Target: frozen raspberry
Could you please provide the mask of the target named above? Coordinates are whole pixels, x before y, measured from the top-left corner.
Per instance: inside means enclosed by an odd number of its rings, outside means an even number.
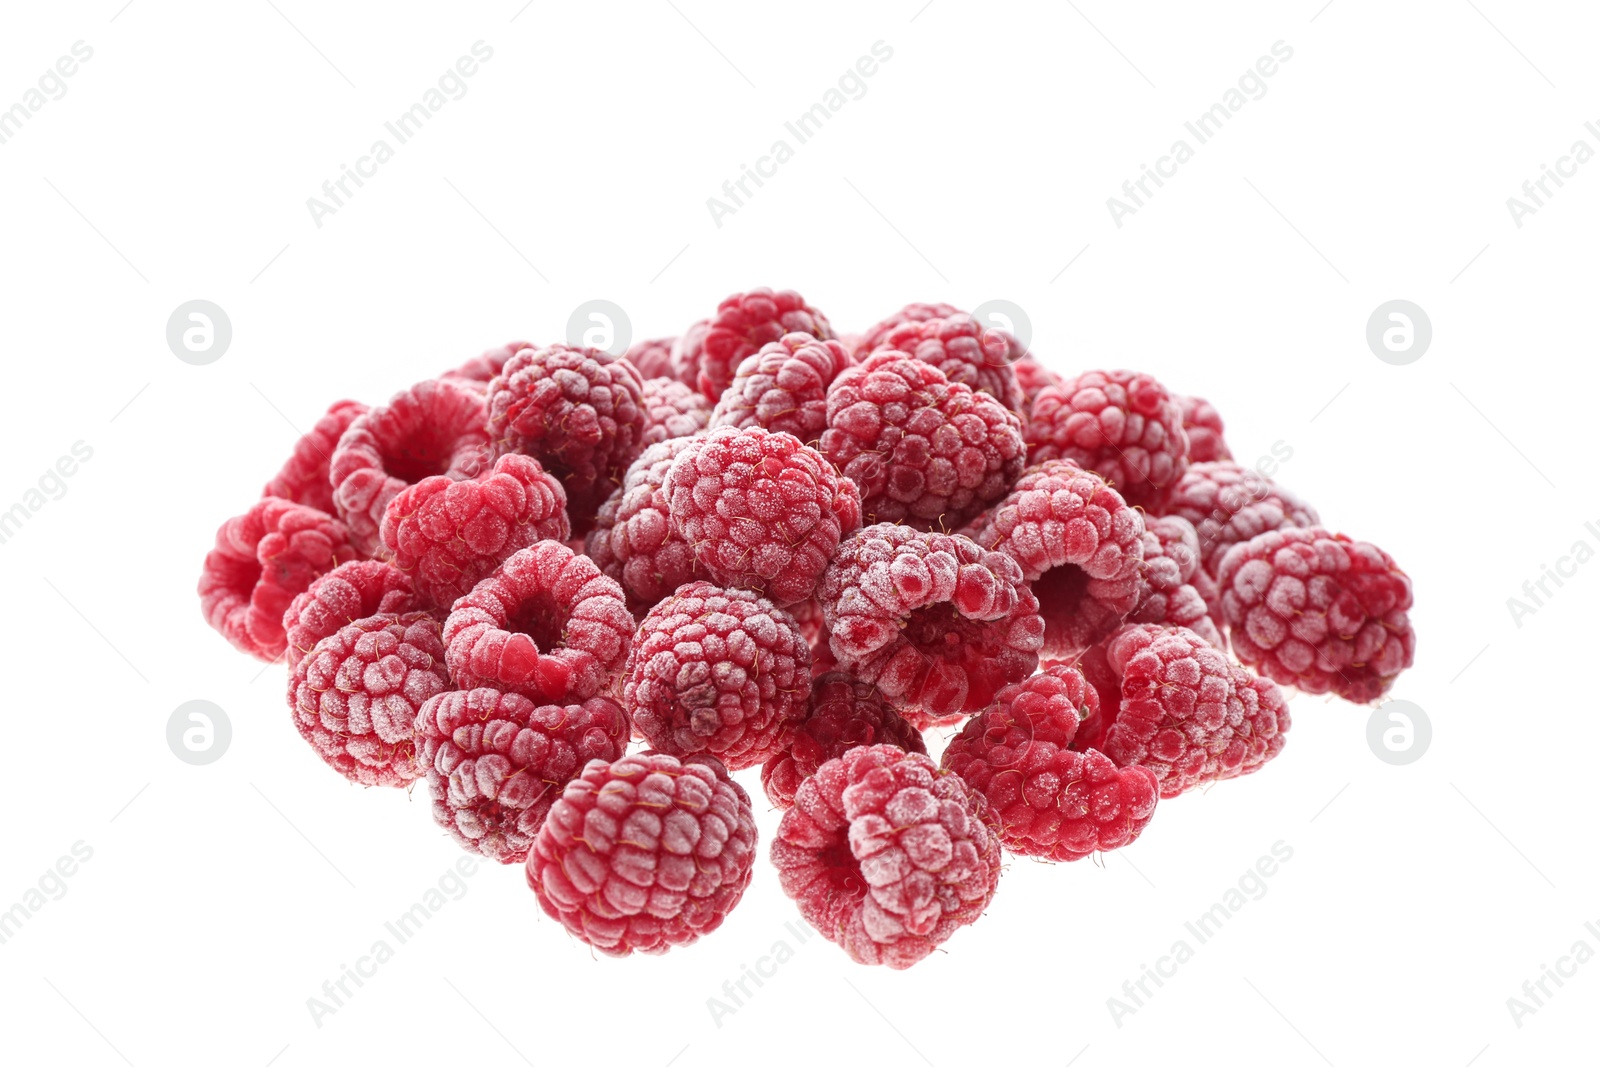
[[[1032,405],[1040,392],[1047,387],[1061,385],[1064,381],[1058,374],[1047,368],[1028,352],[1023,352],[1012,365],[1023,394],[1024,412],[1031,412]]]
[[[939,368],[951,382],[959,382],[995,398],[1008,410],[1019,413],[1023,407],[1023,391],[1011,364],[1024,352],[1019,343],[1006,331],[981,325],[968,314],[957,313],[949,317],[921,322],[907,322],[895,327],[882,337],[874,353],[889,349],[897,350]]]
[[[1079,667],[1099,692],[1099,711],[1081,724],[1071,747],[1081,751],[1097,748],[1122,767],[1143,766],[1155,774],[1162,798],[1170,798],[1197,786],[1254,772],[1282,749],[1290,723],[1289,710],[1277,686],[1241,667],[1190,629],[1130,624],[1087,651]]]
[[[893,314],[882,320],[854,339],[848,350],[858,358],[866,356],[882,344],[891,331],[905,323],[921,323],[963,314],[962,310],[945,303],[914,303],[906,305]]]
[[[1044,628],[1037,602],[1016,562],[1002,553],[986,551],[965,536],[917,532],[888,523],[867,527],[843,541],[817,592],[833,652],[842,669],[874,684],[919,729],[948,724],[987,705],[999,689],[1035,671]]]
[[[835,334],[824,314],[806,303],[801,295],[792,291],[758,288],[724,298],[712,319],[690,328],[680,340],[674,356],[682,368],[693,368],[697,387],[708,398],[716,402],[731,383],[741,362],[763,346],[793,332],[805,332],[822,341],[834,340]]]
[[[434,819],[464,848],[501,863],[523,862],[551,806],[559,799],[563,788],[593,759],[609,763],[621,757],[628,742],[629,724],[621,708],[614,701],[598,696],[579,704],[538,706],[521,695],[480,688],[439,694],[422,706],[415,722],[417,761],[428,779]]]
[[[1416,639],[1407,614],[1412,604],[1411,581],[1390,556],[1375,545],[1316,528],[1271,530],[1231,549],[1223,559],[1218,576],[1223,611],[1238,658],[1274,680],[1309,693],[1333,692],[1355,703],[1373,702],[1388,690],[1399,673],[1412,664]]]
[[[1182,414],[1183,426],[1189,442],[1189,459],[1191,463],[1211,462],[1221,460],[1231,460],[1233,457],[1224,437],[1224,424],[1219,412],[1207,401],[1201,398],[1186,396],[1174,396]]]
[[[677,338],[643,339],[635,343],[626,351],[625,358],[635,366],[643,380],[648,382],[651,378],[667,378],[693,387],[693,381],[684,382],[678,377],[672,358],[672,353]]]
[[[928,756],[884,744],[853,748],[825,764],[798,786],[793,807],[782,817],[771,852],[784,892],[796,902],[803,918],[858,963],[904,969],[929,955],[960,928],[975,921],[986,908],[998,884],[1003,857],[984,801],[954,775],[941,774]]]
[[[826,636],[820,603],[813,597],[790,606],[787,610],[800,627],[802,635],[809,644],[814,645]]]
[[[352,544],[368,557],[379,551],[381,519],[390,500],[409,485],[438,474],[459,480],[479,475],[484,465],[488,443],[483,398],[464,385],[431,379],[396,395],[385,405],[373,409],[355,419],[340,439],[330,461],[330,477],[336,513],[349,527]]]
[[[648,447],[629,467],[620,486],[598,511],[594,529],[587,535],[585,550],[603,572],[621,584],[635,610],[646,610],[685,583],[710,577],[696,562],[692,548],[673,529],[668,516],[667,496],[662,486],[676,456],[690,445],[691,438],[674,438]]]
[[[635,626],[618,583],[600,573],[592,561],[557,541],[540,541],[507,557],[498,570],[479,582],[470,593],[456,601],[443,629],[447,665],[456,689],[487,687],[518,693],[542,703],[573,703],[610,691],[626,660]]]
[[[197,590],[206,622],[238,649],[270,662],[286,651],[284,616],[292,601],[319,576],[354,557],[345,525],[323,511],[267,496],[242,515],[226,520],[217,532],[214,548],[206,556]]]
[[[761,770],[762,787],[775,808],[791,808],[798,785],[828,761],[837,758],[850,749],[877,744],[889,744],[909,752],[927,753],[921,734],[886,702],[875,686],[840,672],[828,672],[813,679],[809,712],[799,724],[787,748],[766,761]]]
[[[1138,604],[1125,618],[1127,623],[1156,623],[1190,628],[1218,648],[1225,648],[1220,630],[1210,616],[1207,603],[1193,582],[1197,575],[1205,577],[1200,568],[1198,538],[1192,524],[1178,516],[1145,516],[1143,583]]]
[[[555,344],[540,348],[525,348],[512,355],[487,389],[488,418],[495,456],[513,452],[533,455],[565,485],[574,529],[586,530],[595,510],[620,480],[622,472],[641,449],[645,425],[641,378],[632,363],[603,351]]]
[[[1040,391],[1031,407],[1026,437],[1030,464],[1065,458],[1099,474],[1132,505],[1149,507],[1183,475],[1188,466],[1187,441],[1182,428],[1182,411],[1159,382],[1147,375],[1129,371],[1089,371],[1063,383]]]
[[[1045,626],[1043,654],[1047,660],[1069,660],[1115,628],[1139,602],[1143,549],[1143,517],[1099,476],[1063,459],[1031,467],[1018,481],[1011,493],[971,528],[971,536],[986,548],[1004,553],[1017,562],[1038,599]]]
[[[484,478],[459,482],[443,476],[428,477],[401,492],[388,504],[380,531],[394,565],[412,576],[416,590],[428,604],[447,610],[512,553],[542,539],[563,541],[571,535],[562,486],[531,457],[516,454],[502,456]]]
[[[974,791],[985,797],[998,822],[1002,846],[1016,853],[1054,861],[1068,861],[1128,844],[1137,838],[1152,817],[1158,800],[1155,774],[1144,767],[1120,768],[1099,751],[1077,752],[1068,748],[1080,720],[1098,712],[1098,696],[1075,668],[1060,664],[998,693],[994,704],[970,720],[943,753],[942,769],[960,776]]]
[[[486,392],[488,383],[501,372],[508,359],[517,351],[531,346],[525,341],[514,341],[505,345],[485,351],[482,355],[472,358],[460,366],[441,375],[441,379],[466,386],[480,393]]]
[[[379,614],[349,624],[322,640],[294,667],[287,696],[298,730],[324,761],[349,779],[362,785],[405,786],[423,774],[415,753],[414,724],[420,709],[429,699],[449,689],[438,621],[429,613]]]
[[[633,952],[657,954],[690,943],[716,929],[741,898],[752,877],[757,837],[750,797],[714,757],[696,756],[681,762],[671,755],[649,752],[624,757],[610,764],[594,760],[566,787],[543,824],[527,859],[526,876],[545,913],[560,921],[569,932],[606,955],[625,956]]]
[[[754,590],[783,607],[811,596],[840,538],[861,526],[861,501],[854,483],[840,475],[819,452],[789,435],[754,427],[742,430],[723,428],[692,440],[675,458],[663,486],[673,530],[693,548],[697,561],[715,581],[730,587]]]
[[[641,402],[645,415],[645,426],[641,439],[643,445],[648,446],[664,440],[689,436],[707,427],[712,413],[712,404],[690,387],[669,378],[657,377],[644,380],[641,392]]]
[[[723,589],[708,582],[694,582],[654,606],[642,620],[627,665],[622,697],[638,732],[657,750],[680,756],[706,751],[736,771],[764,762],[786,745],[793,727],[805,713],[810,687],[809,649],[793,619],[769,601],[747,590]]]
[[[282,617],[286,640],[287,663],[291,670],[319,641],[351,623],[380,613],[401,614],[420,610],[423,606],[408,575],[385,562],[369,560],[353,560],[341,564],[312,582],[306,590],[295,597]]]
[[[861,489],[864,514],[870,522],[907,522],[922,528],[956,529],[1005,494],[1025,466],[1021,421],[992,397],[950,380],[937,367],[892,350],[881,350],[837,377],[828,396],[828,426],[818,445],[823,454]]]
[[[1227,461],[1196,464],[1174,485],[1159,509],[1161,514],[1182,516],[1194,525],[1199,540],[1202,567],[1214,577],[1223,557],[1232,546],[1272,530],[1315,526],[1320,522],[1315,510],[1256,470]]]
[[[264,488],[262,497],[279,497],[332,514],[335,510],[332,487],[329,483],[329,465],[340,438],[352,421],[368,410],[365,404],[351,400],[341,400],[334,403],[309,432],[298,440],[290,457],[277,474]]]
[[[763,346],[759,351],[745,358],[712,413],[710,426],[743,428],[758,426],[774,432],[788,432],[804,443],[815,443],[827,424],[827,391],[834,380],[852,361],[840,341],[820,341],[807,333],[791,333]]]

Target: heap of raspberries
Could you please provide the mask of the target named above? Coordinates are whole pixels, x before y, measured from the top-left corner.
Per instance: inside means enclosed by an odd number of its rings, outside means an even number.
[[[715,931],[754,881],[760,821],[781,886],[803,918],[856,962],[904,969],[930,956],[990,906],[1007,856],[1069,863],[1146,837],[1159,803],[1260,770],[1285,747],[1291,690],[1378,703],[1414,659],[1411,580],[1387,551],[1337,531],[1272,475],[1292,453],[1279,443],[1252,466],[1230,447],[1218,407],[1139,371],[1059,367],[950,303],[913,303],[845,335],[799,292],[758,287],[732,295],[675,334],[637,343],[624,356],[565,343],[500,345],[401,391],[318,408],[261,495],[219,526],[198,582],[204,619],[238,650],[286,667],[288,718],[319,762],[360,785],[425,790],[438,835],[481,857],[522,866],[539,908],[589,951],[610,956],[667,952]]]

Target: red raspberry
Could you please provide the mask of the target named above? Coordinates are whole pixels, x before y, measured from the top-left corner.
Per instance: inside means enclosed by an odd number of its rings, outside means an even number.
[[[481,355],[473,358],[456,368],[440,375],[440,379],[466,386],[480,393],[486,392],[488,383],[503,370],[505,364],[512,354],[531,345],[525,341],[514,341],[505,345],[487,350]]]
[[[974,791],[985,797],[998,820],[1001,844],[1014,853],[1055,861],[1071,861],[1134,842],[1153,816],[1158,797],[1155,773],[1143,767],[1120,768],[1099,751],[1077,752],[1068,748],[1080,720],[1098,712],[1098,696],[1075,668],[1060,664],[998,693],[994,704],[973,718],[943,752],[942,769],[960,776]]]
[[[1207,401],[1201,398],[1186,396],[1173,396],[1181,411],[1184,429],[1189,441],[1189,458],[1192,463],[1210,462],[1234,458],[1224,438],[1224,424],[1219,412]]]
[[[771,852],[784,892],[797,902],[802,917],[859,963],[905,969],[929,955],[961,927],[975,921],[986,908],[998,884],[1003,857],[984,802],[956,776],[941,774],[930,758],[889,744],[849,749],[800,783],[793,807],[782,817]]]
[[[716,402],[732,382],[736,371],[743,360],[763,346],[793,332],[805,332],[822,341],[834,340],[835,334],[824,314],[806,303],[801,295],[793,291],[758,288],[742,293],[735,293],[722,301],[713,318],[686,331],[674,353],[681,369],[693,368],[698,389],[709,399]]]
[[[585,550],[601,571],[621,584],[635,610],[646,610],[685,583],[710,577],[697,563],[689,544],[673,530],[668,515],[667,496],[662,486],[676,456],[691,444],[691,438],[674,438],[649,446],[629,467],[620,486],[597,512],[595,528],[586,537]]]
[[[1069,660],[1115,628],[1139,602],[1143,550],[1143,517],[1099,476],[1063,459],[1031,467],[1017,482],[1011,493],[971,528],[974,539],[987,548],[1004,553],[1017,562],[1037,597],[1045,625],[1043,655],[1049,660]]]
[[[645,426],[641,439],[642,445],[647,446],[672,438],[686,437],[706,428],[712,416],[712,404],[689,386],[668,378],[657,377],[644,380],[641,392],[641,402],[645,415]]]
[[[754,427],[742,430],[723,428],[692,440],[675,458],[663,485],[673,530],[693,548],[697,561],[713,579],[726,586],[753,590],[784,606],[810,597],[841,537],[861,526],[861,501],[854,483],[840,475],[819,452],[789,435]]]
[[[357,784],[404,787],[424,773],[414,754],[414,724],[419,710],[431,698],[451,688],[444,666],[444,649],[437,620],[431,614],[416,612],[402,615],[380,614],[353,622],[320,641],[296,666],[289,681],[288,698],[298,731],[327,764]]]
[[[625,357],[639,372],[642,380],[647,382],[653,378],[667,378],[692,387],[694,384],[692,380],[685,382],[676,373],[671,354],[676,343],[676,338],[645,339],[636,342],[627,350]]]
[[[657,750],[679,756],[705,752],[717,756],[734,771],[763,763],[786,745],[793,727],[804,714],[810,686],[809,649],[792,617],[749,590],[722,589],[708,582],[694,582],[653,607],[642,620],[627,665],[622,697],[638,732]]]
[[[488,418],[495,456],[513,452],[532,455],[564,483],[574,527],[585,530],[595,510],[620,480],[621,474],[641,448],[645,425],[641,378],[632,363],[603,351],[555,344],[540,348],[525,348],[512,355],[487,389]]]
[[[426,478],[395,496],[386,510],[380,533],[396,567],[412,575],[417,592],[431,605],[446,610],[514,552],[542,539],[563,541],[571,535],[562,486],[531,457],[516,454],[502,456],[486,476],[472,481],[456,481],[442,475]]]
[[[545,912],[562,923],[567,931],[608,956],[626,956],[633,952],[657,954],[694,941],[717,928],[741,898],[753,875],[757,836],[750,797],[714,757],[696,756],[682,762],[670,755],[649,752],[625,756],[610,764],[594,760],[568,785],[546,819],[527,858],[526,877]]]
[[[629,724],[620,706],[605,697],[595,697],[579,704],[538,706],[521,695],[482,688],[438,694],[421,707],[415,723],[418,762],[428,779],[434,819],[465,849],[501,863],[524,862],[537,832],[563,789],[592,759],[609,763],[621,757],[628,742]]]
[[[1089,371],[1058,386],[1040,390],[1032,406],[1026,434],[1030,464],[1061,458],[1102,475],[1131,504],[1149,507],[1183,475],[1188,466],[1187,441],[1182,428],[1182,411],[1159,382],[1150,376],[1130,371]]]
[[[957,528],[1007,491],[1024,467],[1025,459],[1020,419],[990,396],[949,380],[936,366],[884,349],[842,373],[835,381],[828,396],[828,426],[818,446],[824,455],[861,489],[864,512],[872,522],[909,522],[919,527]]]
[[[952,305],[941,303],[914,303],[906,304],[898,311],[877,323],[857,337],[849,349],[857,358],[865,357],[882,344],[892,330],[906,323],[920,323],[946,318],[965,313]]]
[[[1178,516],[1145,516],[1143,581],[1139,602],[1126,618],[1127,623],[1156,623],[1190,628],[1216,647],[1225,648],[1220,630],[1208,613],[1208,604],[1193,583],[1196,576],[1206,577],[1200,568],[1198,538],[1192,524]]]
[[[286,640],[287,663],[291,671],[319,641],[349,624],[376,614],[403,614],[423,608],[409,576],[385,562],[369,560],[353,560],[340,565],[313,581],[307,589],[295,597],[282,617]]]
[[[1120,766],[1143,766],[1156,774],[1162,798],[1170,798],[1199,785],[1252,773],[1281,751],[1290,722],[1288,708],[1277,686],[1230,661],[1227,656],[1189,629],[1130,624],[1088,651],[1079,664],[1085,676],[1098,691],[1101,710],[1081,725],[1071,747],[1080,751],[1099,749]]]
[[[1191,522],[1197,530],[1203,568],[1214,577],[1223,557],[1232,546],[1272,530],[1319,525],[1317,511],[1255,470],[1227,461],[1194,464],[1172,489],[1159,509],[1162,514],[1180,516]]]
[[[817,591],[833,653],[842,669],[877,686],[918,729],[950,724],[988,704],[999,689],[1035,671],[1044,628],[1036,600],[1016,563],[1002,553],[986,551],[964,536],[916,532],[905,527],[886,523],[867,527],[842,542]]]
[[[1373,702],[1388,690],[1399,673],[1413,663],[1415,635],[1407,615],[1412,603],[1411,581],[1390,556],[1375,545],[1316,528],[1271,530],[1231,549],[1223,559],[1218,576],[1223,611],[1239,660],[1277,681],[1309,693],[1333,692],[1355,703]]]
[[[484,463],[488,441],[482,397],[464,385],[432,379],[395,395],[387,404],[373,409],[355,419],[340,439],[330,461],[330,476],[336,513],[349,527],[352,544],[368,557],[380,550],[380,524],[389,501],[407,486],[437,474],[460,480],[478,475]]]
[[[966,313],[955,313],[949,317],[920,322],[906,322],[890,330],[872,351],[897,350],[939,368],[950,381],[965,384],[975,391],[990,394],[1009,411],[1020,412],[1023,408],[1023,392],[1012,364],[1025,350],[1007,331],[983,326]]]
[[[807,443],[815,443],[827,424],[827,391],[837,375],[852,362],[843,344],[834,340],[820,341],[807,333],[791,333],[763,346],[759,351],[745,358],[738,366],[734,379],[718,400],[709,424],[714,428],[724,426],[739,428],[758,426],[774,432],[786,432]]]
[[[322,511],[270,496],[259,501],[245,514],[226,520],[217,532],[214,548],[207,554],[197,589],[206,622],[237,648],[270,663],[285,651],[284,613],[296,596],[306,590],[314,579],[355,556],[345,525]]]
[[[329,482],[329,463],[341,436],[353,421],[368,410],[365,404],[351,400],[336,401],[308,433],[299,438],[290,457],[277,474],[264,488],[262,497],[279,497],[332,514],[335,510],[332,487]]]
[[[799,784],[829,760],[837,758],[850,749],[877,744],[889,744],[909,752],[927,753],[921,734],[886,702],[875,686],[840,672],[830,672],[817,676],[812,683],[809,713],[799,724],[787,748],[765,761],[760,772],[763,788],[775,808],[791,808]]]
[[[594,563],[557,541],[540,541],[513,554],[453,606],[444,628],[445,659],[456,689],[490,687],[521,694],[542,703],[571,703],[610,691],[626,660],[635,626],[619,585],[599,572]]]
[[[1030,352],[1023,352],[1012,365],[1024,397],[1024,413],[1031,412],[1032,405],[1040,392],[1047,387],[1063,385],[1063,380],[1060,375],[1044,366]]]

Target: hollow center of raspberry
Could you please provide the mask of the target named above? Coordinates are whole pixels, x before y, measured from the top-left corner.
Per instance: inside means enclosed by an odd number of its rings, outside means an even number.
[[[547,652],[559,645],[562,631],[562,615],[551,597],[546,593],[537,593],[526,598],[509,613],[505,628],[509,632],[521,633],[529,635],[541,651]]]
[[[1069,622],[1077,613],[1087,591],[1089,576],[1082,568],[1073,564],[1066,564],[1047,571],[1031,584],[1040,606],[1040,610],[1048,629],[1054,629]]]
[[[961,654],[964,645],[977,644],[977,624],[959,614],[952,603],[943,602],[914,610],[906,618],[902,631],[903,638],[923,652],[939,658],[953,658]]]
[[[427,477],[444,474],[449,469],[451,457],[447,444],[430,434],[420,434],[391,449],[385,457],[385,469],[388,474],[409,484],[414,484]]]
[[[859,863],[851,850],[847,839],[842,836],[820,852],[820,860],[831,895],[855,899],[865,895],[867,885],[861,874]]]

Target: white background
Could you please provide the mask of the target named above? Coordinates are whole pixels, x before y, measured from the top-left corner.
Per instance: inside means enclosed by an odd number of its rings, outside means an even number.
[[[684,0],[586,6],[542,0],[446,5],[107,1],[7,7],[0,43],[0,106],[10,106],[79,39],[95,54],[0,152],[3,420],[0,511],[16,503],[80,439],[94,454],[0,551],[8,714],[0,909],[17,902],[78,840],[94,854],[0,951],[0,1037],[7,1061],[97,1064],[427,1062],[815,1063],[1162,1062],[1507,1064],[1591,1060],[1600,961],[1586,965],[1518,1028],[1505,1002],[1600,922],[1600,869],[1593,852],[1593,610],[1600,565],[1585,565],[1518,627],[1505,601],[1593,531],[1594,244],[1600,163],[1590,164],[1518,229],[1505,202],[1600,119],[1594,16],[1581,5],[1350,0],[1190,5],[928,3],[756,5]],[[795,947],[790,905],[764,857],[745,900],[712,938],[663,958],[597,959],[541,914],[518,868],[486,867],[320,1028],[306,1005],[464,854],[430,822],[425,795],[360,789],[327,772],[295,734],[282,701],[284,672],[238,655],[202,624],[193,585],[217,524],[248,506],[303,430],[337,397],[375,401],[510,337],[557,340],[579,302],[605,297],[628,310],[636,337],[675,334],[729,292],[761,284],[799,288],[842,329],[858,330],[909,300],[1014,301],[1030,314],[1035,352],[1060,371],[1132,365],[1218,404],[1242,460],[1292,446],[1279,478],[1318,506],[1329,525],[1386,547],[1415,579],[1418,659],[1392,693],[1427,710],[1435,739],[1420,762],[1389,767],[1367,749],[1365,708],[1299,697],[1287,751],[1259,775],[1164,803],[1127,853],[1059,867],[1013,860],[987,915],[909,973],[859,968],[819,937]],[[305,204],[481,38],[495,54],[416,138],[318,229]],[[1136,214],[1114,226],[1105,203],[1281,39],[1294,58]],[[719,229],[705,204],[881,39],[894,54],[830,123]],[[1409,367],[1380,363],[1363,340],[1371,310],[1394,297],[1416,301],[1433,320],[1433,346]],[[195,297],[219,303],[233,321],[233,346],[212,366],[180,363],[163,339],[171,310]],[[168,715],[196,697],[226,709],[234,739],[220,762],[192,768],[166,748]],[[1294,855],[1206,945],[1184,931],[1280,840]],[[1196,955],[1118,1026],[1106,1003],[1182,937]],[[797,953],[718,1027],[706,1003],[783,938]],[[777,822],[757,801],[764,841]]]

